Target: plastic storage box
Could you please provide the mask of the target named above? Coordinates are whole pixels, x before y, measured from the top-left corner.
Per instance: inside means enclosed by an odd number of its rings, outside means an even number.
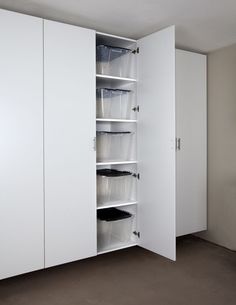
[[[131,159],[132,151],[134,143],[134,132],[127,131],[121,132],[101,131],[97,131],[97,162],[121,161],[128,161]]]
[[[96,90],[97,104],[97,118],[118,119],[131,119],[133,100],[133,92],[130,90],[115,89],[105,88],[100,88]]]
[[[96,48],[96,53],[97,73],[99,74],[131,78],[134,77],[133,66],[133,62],[135,57],[131,50],[129,49],[104,45],[98,45]]]
[[[98,249],[104,249],[109,248],[116,244],[123,243],[128,243],[131,239],[133,226],[133,222],[134,216],[128,212],[124,211],[114,208],[108,208],[110,209],[98,210],[97,216],[97,229],[98,245]]]
[[[119,202],[119,203],[126,202],[134,201],[136,198],[136,174],[128,171],[121,171],[113,169],[101,169],[97,171],[97,202],[98,206],[102,206],[112,202],[112,203]]]

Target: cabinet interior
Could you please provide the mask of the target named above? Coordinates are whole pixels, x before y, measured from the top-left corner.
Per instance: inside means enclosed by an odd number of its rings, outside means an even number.
[[[97,54],[96,89],[96,107],[97,111],[96,120],[96,126],[97,134],[96,141],[97,163],[97,173],[104,170],[119,171],[116,173],[126,172],[130,173],[123,176],[111,177],[107,177],[97,174],[97,211],[101,212],[113,208],[127,212],[131,215],[129,218],[112,221],[105,221],[97,220],[97,248],[98,254],[128,247],[137,244],[137,220],[138,186],[137,135],[137,62],[137,45],[135,40],[128,39],[111,35],[101,33],[97,33],[96,38]],[[117,55],[116,52],[120,52],[124,55]],[[99,56],[98,52],[102,52]],[[129,71],[125,71],[128,67]]]

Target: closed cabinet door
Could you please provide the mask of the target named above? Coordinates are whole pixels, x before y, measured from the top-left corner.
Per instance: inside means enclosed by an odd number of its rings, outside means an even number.
[[[96,155],[93,140],[96,136],[95,85],[95,31],[51,21],[44,21],[44,100],[45,172],[45,263],[46,267],[60,264],[96,255]]]
[[[140,50],[138,55],[138,103],[140,107],[138,129],[138,153],[140,178],[139,187],[139,219],[140,245],[145,248],[175,261],[176,236],[175,211],[175,30],[173,26],[168,28],[143,38],[138,41],[138,45]]]
[[[0,54],[0,170],[0,279],[44,268],[44,227],[43,186],[43,42],[42,19],[16,13],[0,10],[0,39],[1,43]]]
[[[176,50],[176,125],[177,147],[176,156],[177,164],[177,236],[179,236],[205,230],[207,225],[207,111],[206,84],[206,56],[199,54],[180,50]]]

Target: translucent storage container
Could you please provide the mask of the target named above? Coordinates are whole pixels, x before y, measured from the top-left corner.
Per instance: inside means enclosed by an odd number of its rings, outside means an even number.
[[[133,92],[130,90],[116,89],[104,88],[100,88],[96,90],[97,104],[97,118],[116,119],[131,119],[133,100]]]
[[[134,132],[127,131],[121,132],[99,131],[97,131],[97,162],[121,161],[128,161],[131,159],[133,147],[134,145]]]
[[[99,74],[110,75],[114,76],[131,78],[134,77],[134,67],[133,69],[134,63],[134,59],[135,57],[132,50],[130,49],[125,48],[115,47],[104,45],[98,45],[96,48],[96,53],[97,73]]]
[[[98,245],[98,249],[104,249],[109,248],[116,244],[123,243],[128,243],[131,239],[133,226],[133,222],[134,216],[128,212],[119,210],[115,208],[108,208],[110,209],[99,210],[97,216],[97,231]]]
[[[113,169],[101,169],[97,171],[97,202],[98,206],[102,206],[112,202],[112,203],[119,202],[119,203],[126,202],[134,201],[136,196],[136,174],[128,171],[121,171]]]

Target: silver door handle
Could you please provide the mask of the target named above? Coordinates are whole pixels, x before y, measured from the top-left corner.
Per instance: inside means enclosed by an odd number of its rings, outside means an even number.
[[[93,150],[96,151],[96,137],[94,137],[93,140]]]
[[[181,138],[176,138],[176,150],[179,151],[181,150]]]

